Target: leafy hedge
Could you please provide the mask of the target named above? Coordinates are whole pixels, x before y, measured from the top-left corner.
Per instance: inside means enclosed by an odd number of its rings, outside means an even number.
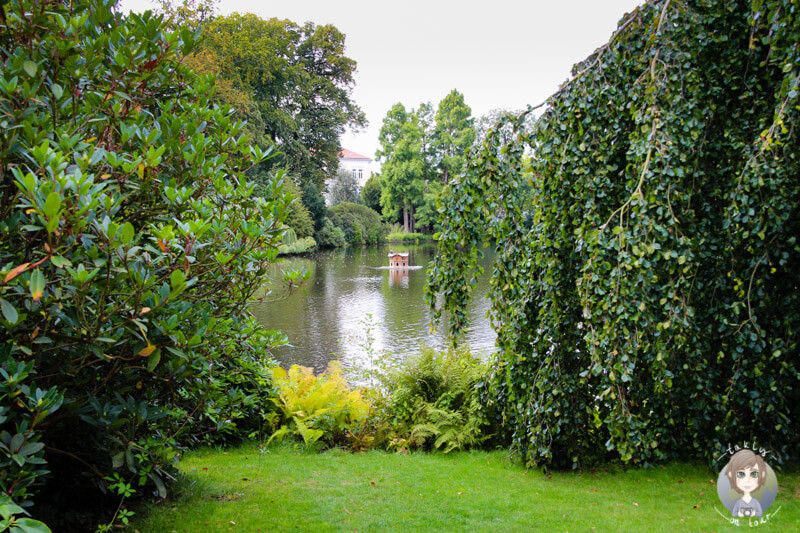
[[[800,14],[794,1],[656,1],[647,2],[623,20],[610,42],[574,68],[574,77],[551,99],[533,134],[524,130],[525,115],[501,121],[470,159],[469,171],[442,195],[440,254],[430,272],[429,304],[435,309],[439,293],[456,332],[467,326],[464,308],[474,278],[480,246],[498,240],[491,292],[500,355],[492,381],[493,394],[514,444],[528,462],[567,466],[611,458],[644,463],[675,457],[715,457],[726,443],[759,441],[779,461],[800,456],[800,358],[800,164],[798,134],[800,122]],[[524,184],[533,185],[534,212],[524,212]],[[517,129],[514,137],[497,134],[510,125]]]
[[[268,387],[269,347],[286,341],[279,333],[263,331],[246,312],[247,300],[261,284],[265,265],[275,259],[291,197],[282,193],[282,176],[273,176],[264,187],[264,198],[256,197],[242,172],[265,158],[258,148],[252,148],[229,109],[210,107],[213,79],[197,77],[180,63],[197,42],[197,33],[164,31],[161,20],[149,14],[123,16],[112,11],[113,0],[44,3],[33,0],[11,0],[2,6],[0,97],[0,461],[0,488],[17,504],[30,507],[39,518],[50,510],[54,519],[75,525],[79,504],[102,502],[107,486],[126,496],[142,487],[164,496],[178,445],[200,441],[215,442],[261,430],[264,415],[275,408],[267,395],[254,393]]]

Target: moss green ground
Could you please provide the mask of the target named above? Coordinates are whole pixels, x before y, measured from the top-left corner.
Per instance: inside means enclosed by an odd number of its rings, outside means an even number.
[[[187,454],[181,462],[180,493],[173,499],[138,511],[134,526],[139,532],[274,531],[614,531],[738,531],[714,510],[724,511],[716,496],[715,475],[702,465],[674,464],[662,467],[575,473],[558,472],[549,477],[509,461],[504,452],[400,455],[382,452],[353,454],[335,451],[318,454],[299,453],[288,447],[271,448],[263,454],[255,444],[225,451],[206,449]],[[800,474],[796,469],[791,473],[779,473],[779,497],[767,513],[778,512],[758,531],[800,531]],[[747,519],[740,519],[741,527],[748,527]]]

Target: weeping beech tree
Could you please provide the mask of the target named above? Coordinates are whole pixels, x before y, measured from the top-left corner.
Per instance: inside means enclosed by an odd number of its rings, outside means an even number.
[[[622,20],[611,40],[574,69],[572,78],[543,104],[544,111],[532,133],[523,128],[526,114],[501,120],[482,145],[470,153],[467,172],[442,194],[439,254],[429,272],[428,301],[437,320],[446,309],[454,334],[467,327],[464,309],[479,270],[480,247],[495,243],[497,252],[490,293],[498,354],[485,392],[498,407],[511,441],[528,463],[564,467],[617,458],[627,462],[653,462],[675,457],[714,457],[729,443],[755,440],[772,451],[773,462],[797,457],[800,438],[800,356],[800,242],[800,168],[798,138],[800,47],[799,7],[791,1],[650,0]],[[514,126],[516,136],[497,134]]]

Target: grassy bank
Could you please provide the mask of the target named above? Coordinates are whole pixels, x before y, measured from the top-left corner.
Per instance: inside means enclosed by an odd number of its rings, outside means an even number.
[[[703,466],[677,464],[649,469],[612,470],[578,473],[553,473],[550,477],[510,462],[505,452],[401,455],[382,452],[351,454],[334,450],[320,454],[299,453],[287,447],[273,447],[263,453],[254,444],[224,451],[206,449],[188,454],[181,463],[181,496],[140,511],[134,527],[140,532],[257,531],[529,531],[736,531],[713,508],[724,510],[716,497],[715,475]],[[800,474],[779,474],[780,489],[777,502],[767,511],[781,510],[759,531],[800,531]]]
[[[395,232],[387,235],[386,240],[386,244],[401,243],[417,243],[431,241],[433,240],[433,236],[428,234],[414,233]]]

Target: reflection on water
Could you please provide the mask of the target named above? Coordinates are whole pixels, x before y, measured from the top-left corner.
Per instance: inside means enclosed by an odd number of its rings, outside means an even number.
[[[275,355],[283,365],[298,364],[314,367],[318,371],[324,370],[330,360],[338,356],[346,366],[361,366],[365,363],[367,327],[371,324],[372,349],[378,353],[389,352],[400,358],[418,352],[422,344],[441,349],[446,346],[445,326],[441,325],[435,335],[429,332],[429,315],[423,295],[427,266],[435,254],[435,245],[405,245],[400,251],[410,251],[410,264],[425,267],[420,269],[394,270],[385,268],[388,263],[388,246],[355,247],[321,252],[308,257],[288,259],[273,266],[272,278],[279,279],[281,270],[304,268],[310,270],[310,277],[304,288],[285,300],[254,305],[251,312],[268,328],[279,329],[289,337],[291,346],[275,349]],[[489,354],[493,351],[495,335],[486,316],[490,302],[482,296],[487,292],[489,274],[485,273],[480,280],[469,308],[470,326],[464,341],[475,353]],[[491,258],[488,253],[483,261],[485,270],[491,272]]]
[[[389,285],[392,287],[396,286],[408,289],[409,285],[409,271],[406,269],[399,270],[397,269],[390,269],[389,274]]]

